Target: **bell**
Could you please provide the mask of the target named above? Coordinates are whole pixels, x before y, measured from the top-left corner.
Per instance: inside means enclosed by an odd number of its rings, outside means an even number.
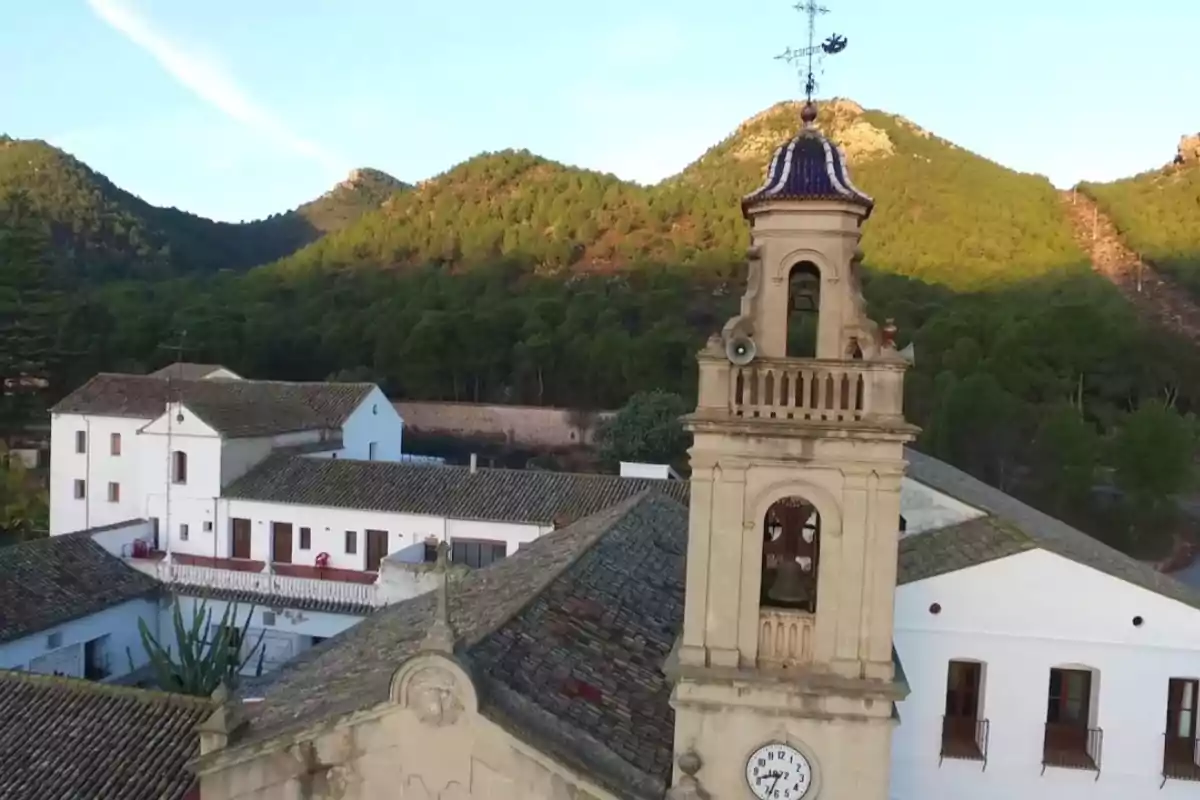
[[[767,594],[769,599],[780,604],[793,605],[806,605],[810,600],[804,568],[794,556],[780,559],[773,582]]]

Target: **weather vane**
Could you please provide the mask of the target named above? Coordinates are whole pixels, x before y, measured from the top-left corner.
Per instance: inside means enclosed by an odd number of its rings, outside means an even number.
[[[792,8],[804,13],[808,19],[808,44],[805,48],[794,49],[790,47],[775,58],[787,62],[794,67],[802,71],[807,105],[811,105],[818,86],[815,69],[820,67],[824,56],[842,52],[847,47],[847,37],[834,33],[818,44],[816,38],[816,16],[829,13],[829,9],[820,5],[814,0],[799,0]]]

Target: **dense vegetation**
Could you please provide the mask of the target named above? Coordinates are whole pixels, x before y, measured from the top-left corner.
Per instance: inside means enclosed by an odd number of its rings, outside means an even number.
[[[1200,163],[1173,165],[1107,184],[1083,183],[1079,188],[1092,197],[1118,228],[1127,244],[1157,268],[1174,276],[1196,296],[1200,298]]]
[[[650,188],[513,152],[481,156],[409,191],[278,263],[245,273],[170,267],[179,277],[156,281],[128,278],[59,297],[61,313],[43,332],[55,345],[44,366],[54,396],[102,369],[151,370],[174,357],[166,347],[183,343],[185,359],[221,362],[243,374],[270,379],[375,379],[393,396],[613,409],[640,391],[663,390],[694,402],[694,352],[737,306],[746,233],[737,199],[758,183],[771,150],[794,129],[795,108],[784,105],[755,117],[678,176]],[[1200,360],[1193,349],[1142,325],[1116,290],[1090,272],[1073,242],[1050,183],[1038,176],[1016,174],[935,137],[902,119],[841,104],[828,104],[823,122],[852,158],[855,182],[879,200],[864,241],[868,269],[864,290],[875,318],[895,317],[903,342],[914,340],[918,361],[907,382],[909,417],[925,428],[919,446],[1132,550],[1159,555],[1177,530],[1170,497],[1188,488],[1163,476],[1188,477],[1195,428],[1187,415],[1200,397]],[[1138,472],[1136,453],[1163,451],[1156,472]]]
[[[53,244],[53,258],[77,277],[94,281],[124,278],[163,279],[185,272],[210,272],[222,269],[241,270],[279,258],[352,221],[365,212],[378,207],[394,192],[406,187],[398,181],[376,170],[358,170],[327,194],[294,210],[249,223],[237,224],[216,222],[172,208],[157,208],[124,191],[77,160],[41,141],[14,140],[0,135],[0,197],[20,192],[37,213]]]

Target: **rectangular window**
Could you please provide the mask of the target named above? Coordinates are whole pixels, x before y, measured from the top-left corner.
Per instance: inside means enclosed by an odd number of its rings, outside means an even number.
[[[357,551],[357,532],[349,530],[345,532],[345,545],[344,549],[346,554],[355,554]]]
[[[176,484],[187,484],[188,474],[188,462],[187,453],[182,451],[174,451],[172,454],[172,481]]]
[[[377,442],[369,442],[368,447],[368,460],[373,461],[377,459]]]
[[[115,456],[121,456],[121,433],[112,433],[110,436],[110,455]]]
[[[211,532],[213,529],[213,522],[207,520],[203,522],[203,530],[206,532]]]
[[[75,435],[75,452],[81,454],[86,453],[87,445],[87,435],[85,430],[78,430]]]
[[[116,503],[120,501],[120,484],[115,482],[108,482],[108,501],[112,503]]]
[[[311,549],[311,529],[308,527],[299,527],[299,550],[307,550]]]
[[[451,560],[455,563],[462,564],[474,568],[483,568],[505,557],[507,548],[505,543],[481,540],[454,540],[451,545]]]
[[[1194,679],[1172,678],[1169,683],[1166,726],[1163,755],[1163,777],[1185,780],[1200,780],[1200,767],[1197,763],[1197,726],[1196,713],[1197,709],[1198,681]]]
[[[74,495],[75,499],[84,499],[86,496],[86,481],[82,479],[76,479],[74,482]]]
[[[189,541],[189,527],[187,523],[182,523],[179,527],[180,541]]]
[[[944,757],[983,760],[986,745],[987,723],[979,718],[983,666],[980,662],[950,661],[948,667],[941,752]]]
[[[1050,672],[1043,757],[1043,765],[1080,769],[1097,770],[1102,732],[1090,726],[1091,712],[1092,673],[1088,670],[1053,668]]]
[[[424,543],[424,553],[423,560],[427,563],[435,563],[437,560],[438,542],[435,540],[426,540]]]

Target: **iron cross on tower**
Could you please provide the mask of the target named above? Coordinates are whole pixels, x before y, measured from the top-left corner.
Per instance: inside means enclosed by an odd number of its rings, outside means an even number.
[[[795,49],[790,47],[776,58],[787,62],[800,71],[804,78],[804,88],[806,99],[806,106],[811,107],[813,102],[813,96],[817,89],[816,72],[824,56],[840,53],[847,45],[847,38],[835,33],[818,43],[816,37],[816,20],[817,16],[829,13],[829,9],[820,5],[814,0],[800,0],[792,7],[808,16],[808,43],[806,47]]]

